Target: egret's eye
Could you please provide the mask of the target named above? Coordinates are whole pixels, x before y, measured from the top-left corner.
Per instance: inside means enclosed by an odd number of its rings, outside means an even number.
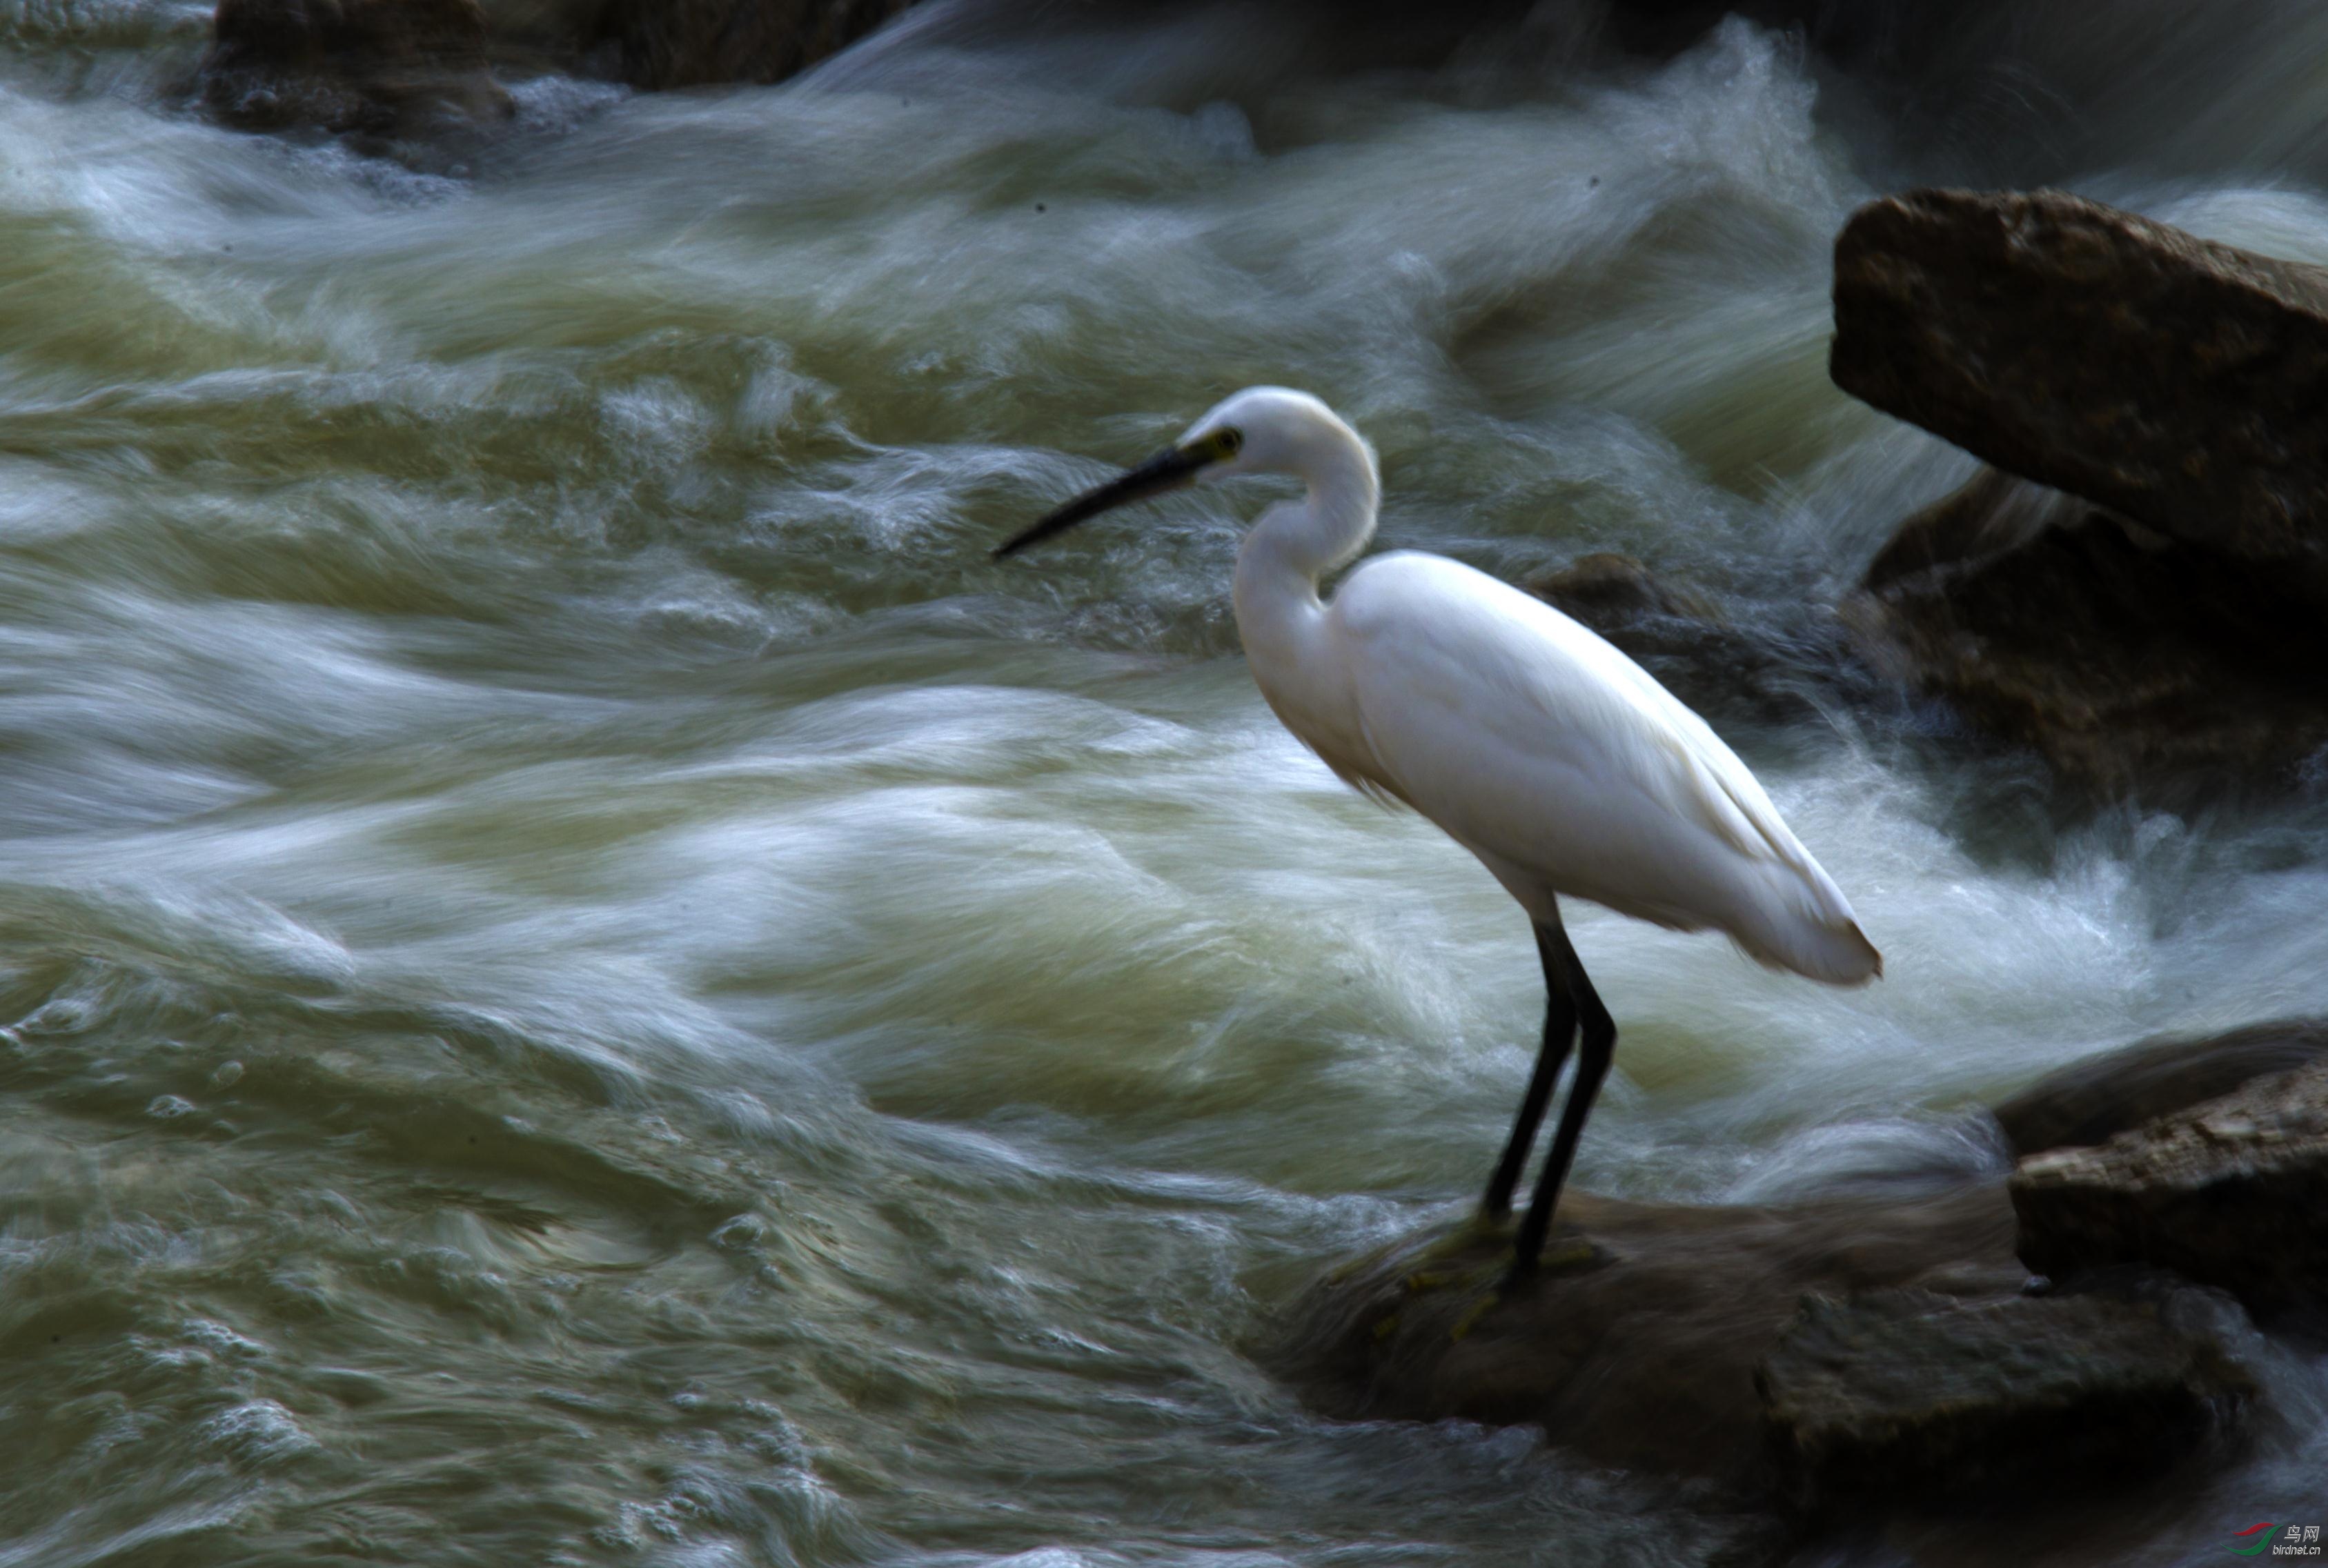
[[[1233,427],[1225,427],[1215,436],[1215,445],[1219,457],[1224,458],[1233,457],[1242,449],[1244,438],[1240,431]]]

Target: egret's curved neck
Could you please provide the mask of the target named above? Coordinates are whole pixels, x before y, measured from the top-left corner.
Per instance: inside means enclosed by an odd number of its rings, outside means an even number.
[[[1376,525],[1380,488],[1374,455],[1356,432],[1338,420],[1306,432],[1289,467],[1308,484],[1305,499],[1269,508],[1248,534],[1240,549],[1235,577],[1235,604],[1241,627],[1253,616],[1267,618],[1268,612],[1318,607],[1318,579],[1356,556],[1371,537]]]
[[[1328,614],[1319,593],[1319,578],[1357,555],[1375,530],[1380,486],[1372,453],[1350,427],[1335,420],[1306,433],[1286,465],[1308,483],[1307,496],[1270,508],[1249,532],[1239,553],[1234,582],[1234,614],[1251,671],[1271,706],[1294,732],[1329,760],[1357,756],[1363,745],[1350,704],[1346,668],[1333,655]]]

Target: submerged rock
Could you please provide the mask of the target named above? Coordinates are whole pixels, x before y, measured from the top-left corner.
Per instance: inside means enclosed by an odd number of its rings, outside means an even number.
[[[1756,1372],[1785,1493],[1793,1506],[1812,1513],[1860,1512],[1904,1503],[1935,1505],[1973,1498],[1992,1504],[2097,1488],[2161,1473],[2233,1429],[2255,1391],[2252,1381],[2206,1337],[2170,1327],[2155,1303],[2092,1293],[1968,1303],[1924,1290],[1872,1291],[1846,1300],[1810,1296]]]
[[[201,68],[205,107],[231,125],[253,130],[306,126],[385,143],[421,141],[454,131],[471,131],[508,118],[514,112],[509,94],[493,77],[486,59],[487,16],[478,0],[221,0],[214,18],[214,42]]]
[[[1709,601],[1665,583],[1637,559],[1616,552],[1596,551],[1577,558],[1566,567],[1530,582],[1528,589],[1604,635],[1652,618],[1712,621],[1718,614]]]
[[[1928,428],[2010,472],[2097,502],[2162,535],[2276,574],[2281,587],[2328,605],[2328,270],[2256,255],[2066,193],[1920,191],[1869,203],[1854,214],[1835,242],[1832,376],[1838,386],[1880,408]]]
[[[2027,1277],[2012,1257],[2012,1217],[2000,1188],[1990,1185],[1920,1202],[1835,1202],[1788,1209],[1631,1204],[1581,1193],[1563,1195],[1563,1230],[1552,1238],[1540,1275],[1507,1299],[1497,1288],[1509,1249],[1509,1230],[1474,1224],[1408,1240],[1337,1271],[1314,1285],[1296,1309],[1285,1356],[1312,1403],[1336,1415],[1539,1423],[1552,1440],[1608,1466],[1707,1478],[1748,1495],[1769,1496],[1777,1483],[1754,1369],[1794,1319],[1805,1292],[1837,1294],[1912,1284],[1978,1300],[2013,1298]]]
[[[2293,1069],[2328,1056],[2328,1019],[2290,1019],[2256,1024],[2214,1036],[2166,1038],[2144,1042],[2073,1064],[2049,1075],[1994,1109],[2016,1159],[2062,1146],[2096,1146],[2127,1130],[2230,1093],[2254,1078]]]
[[[1525,588],[1600,635],[1638,662],[1691,708],[1713,720],[1783,722],[1818,714],[1823,698],[1839,685],[1865,685],[1868,672],[1852,654],[1842,622],[1798,616],[1784,626],[1741,624],[1700,594],[1667,581],[1631,557],[1613,552],[1592,552],[1525,584]]]
[[[2287,572],[2162,535],[2126,517],[1993,470],[1902,525],[1844,609],[1878,669],[1944,699],[1983,732],[2036,749],[2076,792],[2107,798],[2138,795],[2181,806],[2241,786],[2292,788],[2328,745],[2328,620],[2295,591]]]
[[[2229,1291],[2261,1313],[2318,1307],[2328,1295],[2328,1060],[2251,1081],[2233,1092],[2117,1134],[2098,1146],[2060,1148],[2023,1160],[2008,1184],[2019,1226],[2017,1251],[2032,1268],[2058,1278],[2127,1263],[2161,1267]]]

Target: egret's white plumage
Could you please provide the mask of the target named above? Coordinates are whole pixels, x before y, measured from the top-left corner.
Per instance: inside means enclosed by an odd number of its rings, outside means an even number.
[[[1358,555],[1375,528],[1380,484],[1372,449],[1317,398],[1281,388],[1253,388],[1208,411],[1169,452],[1058,512],[1002,548],[1004,554],[1120,503],[1194,479],[1274,473],[1301,479],[1307,494],[1267,509],[1244,540],[1234,574],[1234,613],[1256,684],[1285,726],[1353,785],[1410,804],[1476,855],[1535,921],[1550,996],[1543,1054],[1487,1207],[1503,1209],[1580,1017],[1586,1043],[1578,1080],[1519,1244],[1518,1269],[1530,1268],[1616,1032],[1560,927],[1557,897],[1578,897],[1671,928],[1722,930],[1755,960],[1834,984],[1859,984],[1881,973],[1881,961],[1837,887],[1788,828],[1756,779],[1707,725],[1621,652],[1551,606],[1448,558],[1401,550],[1364,562],[1325,600],[1319,581]]]
[[[1235,614],[1255,681],[1281,720],[1347,780],[1408,803],[1478,856],[1534,917],[1554,919],[1550,897],[1567,893],[1672,928],[1723,930],[1757,960],[1834,983],[1861,982],[1880,972],[1880,957],[1863,934],[1843,894],[1787,827],[1756,779],[1706,724],[1619,650],[1543,601],[1447,558],[1401,550],[1364,562],[1323,602],[1318,579],[1357,553],[1374,532],[1379,494],[1373,455],[1357,434],[1313,397],[1280,389],[1253,389],[1229,399],[1190,428],[1184,449],[1224,427],[1244,431],[1241,452],[1213,473],[1289,472],[1309,482],[1309,496],[1266,511],[1243,543],[1235,579]]]

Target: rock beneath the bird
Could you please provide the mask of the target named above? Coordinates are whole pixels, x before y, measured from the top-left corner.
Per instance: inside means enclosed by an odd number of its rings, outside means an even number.
[[[1279,1359],[1312,1404],[1336,1416],[1538,1424],[1552,1441],[1607,1466],[1708,1479],[1744,1498],[1769,1499],[1778,1483],[1755,1366],[1795,1319],[1802,1296],[1912,1285],[1972,1300],[2014,1299],[2028,1277],[2011,1254],[2012,1218],[1999,1187],[1990,1184],[1913,1201],[1831,1201],[1786,1208],[1636,1204],[1571,1191],[1537,1276],[1513,1292],[1500,1288],[1512,1231],[1473,1222],[1411,1237],[1335,1271],[1313,1284],[1295,1307]]]

